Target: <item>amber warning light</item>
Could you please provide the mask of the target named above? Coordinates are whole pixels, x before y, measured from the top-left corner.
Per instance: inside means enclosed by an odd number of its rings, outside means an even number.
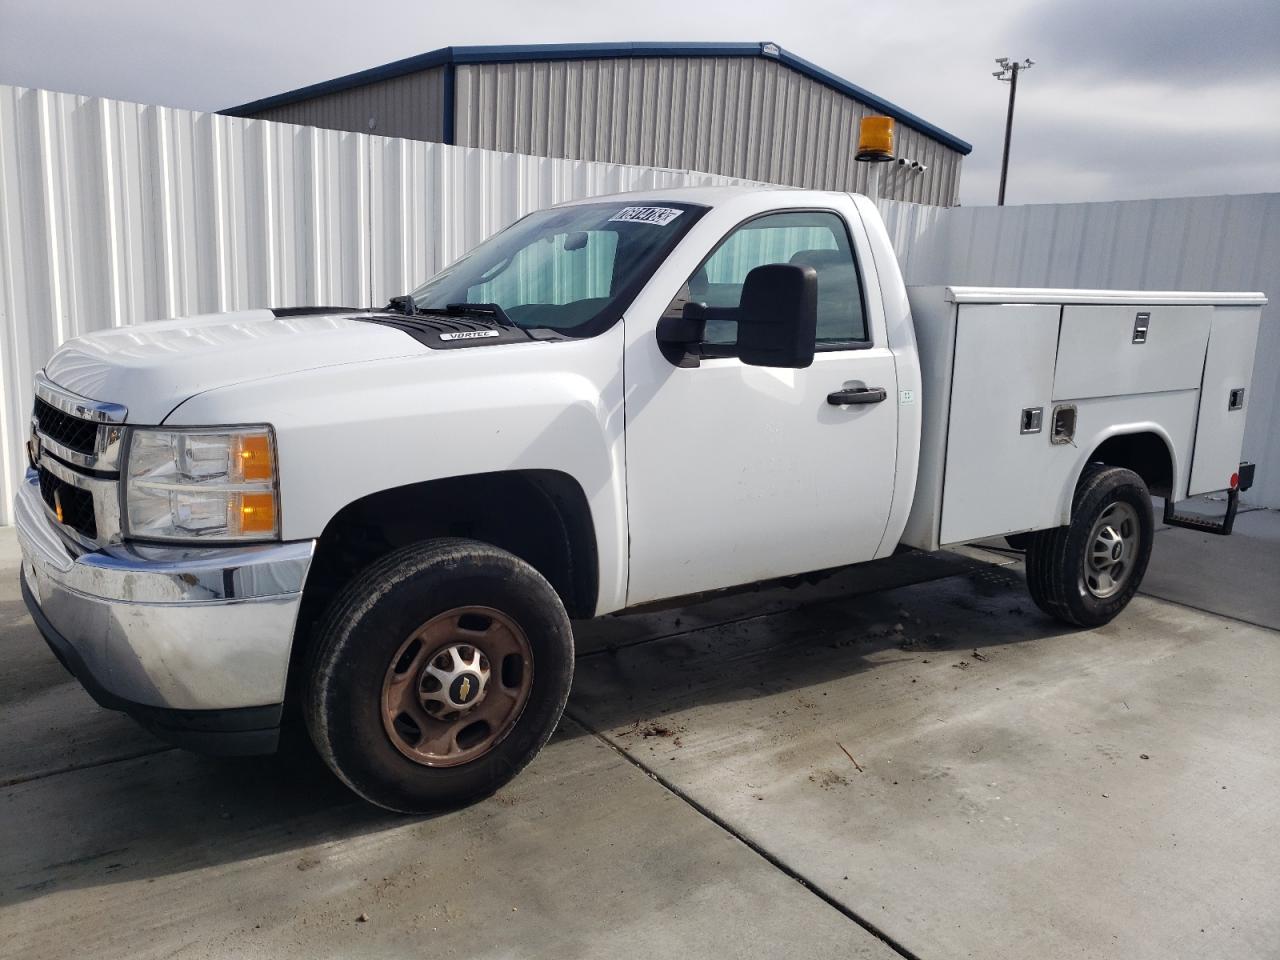
[[[866,162],[884,162],[892,160],[894,156],[894,122],[892,118],[884,116],[867,116],[860,120],[856,160]]]

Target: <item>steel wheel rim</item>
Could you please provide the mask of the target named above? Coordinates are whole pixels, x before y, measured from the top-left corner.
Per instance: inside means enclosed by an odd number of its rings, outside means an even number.
[[[1107,599],[1119,593],[1129,581],[1141,546],[1141,524],[1137,510],[1127,502],[1113,501],[1102,511],[1089,534],[1083,566],[1083,585],[1088,592],[1099,599]]]
[[[475,760],[489,752],[511,732],[528,701],[533,679],[533,657],[527,636],[513,619],[489,607],[467,606],[444,611],[412,632],[398,648],[385,672],[380,701],[383,728],[392,744],[404,757],[428,767],[452,767]]]

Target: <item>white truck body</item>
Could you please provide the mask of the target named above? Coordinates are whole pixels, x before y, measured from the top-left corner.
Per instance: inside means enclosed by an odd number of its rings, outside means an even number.
[[[329,598],[363,565],[400,542],[458,531],[509,550],[545,575],[573,616],[586,616],[885,557],[904,545],[927,550],[992,536],[1062,528],[1072,522],[1073,498],[1091,460],[1132,469],[1170,501],[1231,486],[1240,455],[1262,294],[907,288],[873,203],[855,195],[783,189],[707,188],[600,198],[554,208],[567,218],[602,210],[635,234],[676,223],[681,231],[617,305],[617,316],[586,335],[476,320],[459,333],[446,323],[387,310],[258,310],[140,325],[69,341],[48,362],[38,385],[30,470],[17,500],[27,600],[50,644],[102,703],[133,712],[168,733],[194,726],[200,736],[177,738],[204,748],[229,731],[240,753],[271,749],[290,675]],[[247,424],[271,433],[275,531],[254,543],[153,542],[128,532],[133,483],[127,449],[138,430],[238,429]],[[833,224],[834,247],[777,254],[809,297],[849,290],[860,333],[847,341],[820,334],[804,362],[782,367],[749,363],[711,337],[714,298],[732,295],[744,319],[751,275],[724,283],[706,275],[711,258],[741,232],[789,214]],[[691,316],[706,339],[675,360],[661,322]],[[589,242],[585,233],[556,234],[534,253],[567,258]],[[513,311],[585,310],[529,294]],[[84,453],[67,446],[76,427],[98,432]],[[62,512],[77,496],[93,527]],[[512,267],[510,256],[495,261],[480,287]],[[524,528],[545,508],[553,526]]]
[[[1240,461],[1245,406],[1232,404],[1233,390],[1247,398],[1262,304],[1257,294],[975,288],[957,287],[913,288],[909,291],[923,371],[924,414],[920,475],[903,543],[926,550],[988,537],[1047,529],[1068,523],[1075,484],[1091,454],[1113,437],[1149,433],[1160,436],[1172,460],[1172,501],[1228,488]],[[1076,425],[1070,436],[1053,438],[1054,410],[1075,409]],[[1039,412],[1038,424],[1024,428],[1018,419],[1024,411]],[[1135,324],[1146,323],[1146,333],[1135,340]]]

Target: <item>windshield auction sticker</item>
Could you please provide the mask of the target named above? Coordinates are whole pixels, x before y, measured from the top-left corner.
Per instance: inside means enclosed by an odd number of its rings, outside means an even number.
[[[628,206],[609,218],[610,222],[616,221],[649,223],[654,225],[663,226],[667,225],[680,215],[684,211],[674,208],[647,206]]]

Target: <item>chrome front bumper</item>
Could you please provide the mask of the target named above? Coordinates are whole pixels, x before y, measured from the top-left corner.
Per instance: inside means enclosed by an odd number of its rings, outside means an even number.
[[[62,662],[103,706],[127,711],[162,734],[186,745],[223,752],[261,752],[274,748],[302,590],[315,546],[313,541],[246,547],[182,548],[121,545],[83,553],[62,538],[41,499],[37,474],[29,470],[15,500],[16,530],[22,553],[22,589],[37,625]],[[227,750],[217,744],[221,734],[232,734]]]

